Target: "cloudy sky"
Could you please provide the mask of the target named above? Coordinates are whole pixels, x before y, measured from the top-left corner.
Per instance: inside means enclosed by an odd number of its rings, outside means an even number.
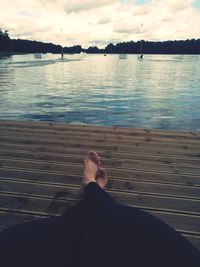
[[[96,45],[100,48],[111,42],[115,43],[132,40],[137,41],[142,39],[155,41],[160,40],[175,40],[196,38],[200,38],[200,0],[1,0],[0,13],[0,27],[4,30],[9,30],[11,38],[17,38],[51,42],[65,46],[69,46],[79,44],[86,48],[92,45]]]

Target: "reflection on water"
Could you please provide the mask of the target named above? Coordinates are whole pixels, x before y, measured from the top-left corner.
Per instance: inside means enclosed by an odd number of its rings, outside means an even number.
[[[37,60],[21,61],[10,62],[9,65],[10,66],[14,67],[15,68],[20,68],[35,67],[33,66],[37,67],[53,64],[61,62],[63,63],[73,61],[80,61],[80,59],[68,59],[62,58],[64,59],[59,58],[58,59],[54,59],[40,60],[42,59]]]
[[[126,60],[120,60],[118,55],[109,55],[105,57],[101,55],[87,55],[83,58],[78,55],[68,55],[62,60],[59,55],[46,55],[41,59],[35,59],[33,54],[27,55],[17,55],[0,61],[0,119],[37,120],[104,125],[124,126],[146,128],[200,130],[200,113],[199,70],[200,56],[166,55],[145,55],[143,62],[138,60],[136,55],[128,55]]]

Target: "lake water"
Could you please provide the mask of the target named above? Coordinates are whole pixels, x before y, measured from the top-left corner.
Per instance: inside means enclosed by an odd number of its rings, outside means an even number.
[[[186,55],[145,55],[143,61],[139,61],[136,55],[127,55],[127,59],[119,59],[119,55],[88,55],[84,57],[80,55],[65,55],[65,59],[61,60],[59,55],[45,54],[42,59],[35,59],[33,54],[27,55],[16,55],[9,58],[0,60],[0,119],[49,121],[84,124],[124,126],[141,128],[156,129],[187,130],[200,130],[200,56]]]

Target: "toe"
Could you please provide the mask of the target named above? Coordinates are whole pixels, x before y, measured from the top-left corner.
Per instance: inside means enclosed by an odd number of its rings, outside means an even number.
[[[104,178],[102,179],[107,178],[107,173],[105,169],[101,167],[99,167],[96,174],[96,179],[102,178]]]
[[[87,157],[91,160],[99,167],[100,165],[100,159],[97,152],[93,151],[89,151],[87,155]]]

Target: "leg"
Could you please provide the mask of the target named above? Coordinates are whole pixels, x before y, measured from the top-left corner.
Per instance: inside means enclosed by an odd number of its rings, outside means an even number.
[[[94,182],[86,186],[84,204],[84,219],[83,224],[84,230],[83,234],[82,257],[83,266],[111,266],[146,266],[169,267],[174,266],[178,267],[189,266],[200,266],[200,253],[190,243],[169,226],[155,217],[139,209],[125,206],[118,204]],[[95,262],[98,257],[98,263]]]
[[[82,203],[79,203],[65,212],[63,216],[53,218],[37,220],[31,222],[20,224],[5,230],[0,233],[0,262],[4,263],[3,267],[20,266],[20,267],[27,266],[43,266],[41,267],[50,266],[60,267],[63,266],[77,267],[79,260],[82,231],[82,220],[83,214]],[[85,159],[88,164],[85,164],[86,167],[84,171],[84,183],[87,183],[87,177],[94,168],[95,172],[95,177],[94,181],[99,180],[103,186],[103,181],[99,175],[102,174],[103,169],[100,168],[99,163],[99,159],[95,153],[90,153],[90,157],[92,161]]]
[[[152,266],[156,267],[187,266],[199,266],[200,260],[199,252],[185,239],[169,226],[155,217],[139,209],[125,206],[117,204],[98,184],[93,177],[96,170],[92,173],[90,169],[90,176],[87,176],[87,186],[85,187],[83,203],[83,230],[81,256],[81,266],[89,267],[93,266]]]

